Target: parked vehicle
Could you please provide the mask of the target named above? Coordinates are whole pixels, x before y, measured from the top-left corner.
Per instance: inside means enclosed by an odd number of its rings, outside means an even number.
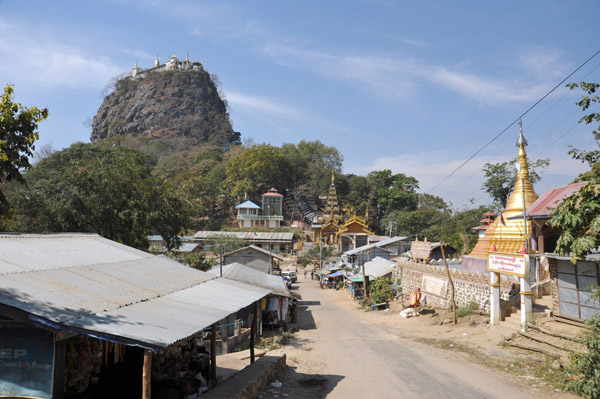
[[[297,275],[295,271],[284,271],[283,270],[282,275],[285,276],[289,277],[292,283],[295,283],[297,280]]]
[[[287,288],[290,289],[292,288],[292,282],[289,276],[282,276],[283,279],[285,283]]]

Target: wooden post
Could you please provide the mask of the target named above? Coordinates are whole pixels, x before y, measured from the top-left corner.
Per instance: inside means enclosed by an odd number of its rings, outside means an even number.
[[[250,361],[252,364],[255,360],[255,352],[254,348],[255,344],[255,338],[257,323],[259,306],[259,302],[257,301],[256,303],[255,310],[253,315],[251,324],[250,341]]]
[[[210,379],[216,384],[217,377],[216,376],[216,345],[217,327],[217,323],[212,324],[211,335],[211,351],[210,349],[211,362]]]
[[[142,387],[142,399],[151,399],[151,380],[152,358],[152,351],[148,349],[145,349],[144,354],[143,366]]]
[[[454,324],[457,324],[457,312],[455,298],[455,288],[449,271],[449,267],[446,258],[445,254],[444,247],[446,244],[442,242],[443,243],[440,243],[441,250],[445,265],[449,282],[450,282],[451,288],[451,299],[454,312],[453,313],[453,320]]]

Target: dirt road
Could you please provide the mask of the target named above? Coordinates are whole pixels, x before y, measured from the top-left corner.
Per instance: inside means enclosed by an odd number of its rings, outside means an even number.
[[[270,387],[260,396],[265,399],[286,396],[290,398],[382,398],[401,397],[424,398],[530,398],[539,397],[541,392],[521,380],[469,362],[461,353],[443,350],[403,338],[393,330],[379,324],[373,324],[349,297],[341,292],[319,288],[318,282],[300,277],[293,291],[299,298],[298,330],[296,339],[284,349],[288,357],[288,364],[293,368],[282,380],[282,388]],[[558,393],[544,391],[544,397],[571,397]]]

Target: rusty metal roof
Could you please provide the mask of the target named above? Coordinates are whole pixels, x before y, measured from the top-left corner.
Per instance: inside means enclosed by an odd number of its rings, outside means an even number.
[[[266,296],[271,292],[264,288],[241,283],[190,268],[164,256],[154,256],[92,234],[60,234],[42,235],[20,234],[0,234],[0,303],[26,313],[29,320],[59,329],[74,331],[115,341],[151,348],[164,347],[189,336]]]
[[[586,182],[580,182],[557,188],[547,191],[534,202],[527,210],[527,215],[531,217],[545,217],[550,215],[555,207],[559,205],[564,199],[578,191],[588,183]]]

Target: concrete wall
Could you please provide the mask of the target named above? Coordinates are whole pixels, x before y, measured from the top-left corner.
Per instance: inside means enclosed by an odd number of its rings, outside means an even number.
[[[234,374],[223,383],[201,395],[203,399],[218,398],[241,399],[250,399],[257,398],[270,382],[275,380],[281,372],[286,369],[286,354],[278,356],[265,356],[260,358],[242,370]]]
[[[399,260],[394,272],[394,280],[401,277],[402,294],[407,295],[417,287],[420,287],[427,305],[431,305],[448,308],[451,302],[451,288],[445,267],[436,266],[408,261]],[[488,312],[490,292],[489,283],[489,274],[471,273],[450,268],[450,274],[455,288],[455,300],[458,307],[466,307],[472,300],[479,304],[479,309]],[[507,299],[512,281],[504,277],[501,281],[501,291],[503,299]]]

